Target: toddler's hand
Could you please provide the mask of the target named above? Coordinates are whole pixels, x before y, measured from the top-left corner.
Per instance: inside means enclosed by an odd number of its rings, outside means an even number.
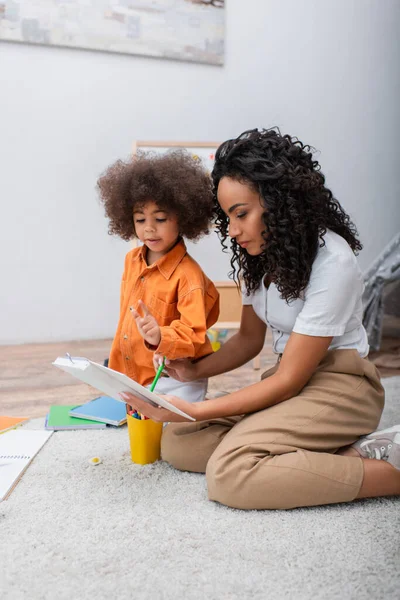
[[[143,318],[136,309],[131,309],[134,318],[140,334],[147,343],[153,346],[158,347],[161,340],[161,331],[159,326],[155,318],[151,314],[149,310],[145,304],[141,301],[139,301],[139,307],[143,313]]]
[[[163,355],[155,353],[153,355],[153,365],[156,372],[161,365],[163,361]],[[165,364],[168,364],[169,360],[168,362],[167,359]]]

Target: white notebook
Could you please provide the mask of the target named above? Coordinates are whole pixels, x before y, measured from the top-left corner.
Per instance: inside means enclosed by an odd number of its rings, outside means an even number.
[[[169,410],[190,420],[194,421],[195,419],[149,390],[123,374],[81,357],[58,357],[52,364],[95,388],[104,394],[125,403],[118,395],[122,392],[130,392],[152,406],[160,406]]]
[[[53,432],[37,430],[30,430],[20,429],[9,431],[0,436],[0,502],[6,499],[16,485],[26,469],[35,456],[50,437]]]

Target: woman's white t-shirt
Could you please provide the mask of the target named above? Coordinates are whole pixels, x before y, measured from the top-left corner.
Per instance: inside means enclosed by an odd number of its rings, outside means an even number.
[[[243,305],[252,305],[256,314],[271,329],[273,337],[273,349],[275,353],[282,354],[291,332],[312,336],[334,337],[328,349],[356,349],[362,358],[367,356],[369,351],[367,335],[362,323],[362,295],[364,287],[362,274],[351,248],[341,236],[328,230],[324,236],[325,245],[319,248],[313,264],[309,282],[299,298],[288,303],[281,296],[275,285],[271,283],[267,289],[262,282],[258,289],[248,295],[244,291],[242,297]]]

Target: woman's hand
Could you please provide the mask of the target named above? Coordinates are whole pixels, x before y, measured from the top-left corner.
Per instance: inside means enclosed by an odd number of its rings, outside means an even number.
[[[179,381],[184,382],[188,382],[196,380],[197,378],[196,364],[185,358],[186,359],[177,359],[172,361],[168,359],[165,362],[164,372],[173,378]],[[158,354],[154,354],[153,361],[156,371],[164,358]]]
[[[134,409],[135,409],[141,414],[157,422],[190,422],[188,419],[166,409],[159,407],[154,407],[133,395],[127,392],[120,393],[122,399]],[[163,395],[159,396],[164,399],[195,419],[197,420],[198,409],[196,403],[192,404],[182,399],[175,396]]]
[[[140,334],[147,343],[152,346],[158,347],[160,343],[161,339],[161,331],[159,326],[154,316],[150,312],[146,305],[141,301],[139,301],[139,307],[143,313],[143,317],[139,314],[138,310],[131,309],[132,314],[136,322],[137,327]]]

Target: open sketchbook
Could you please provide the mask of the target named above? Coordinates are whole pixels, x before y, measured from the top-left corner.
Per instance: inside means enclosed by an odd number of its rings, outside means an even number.
[[[195,419],[174,406],[167,401],[123,374],[81,357],[58,357],[52,364],[102,392],[106,395],[125,403],[118,395],[122,392],[130,392],[152,406],[160,406],[169,410],[190,420],[194,421]]]
[[[0,501],[5,500],[14,488],[28,466],[35,456],[53,433],[40,430],[33,430],[20,429],[7,432],[0,436]]]

